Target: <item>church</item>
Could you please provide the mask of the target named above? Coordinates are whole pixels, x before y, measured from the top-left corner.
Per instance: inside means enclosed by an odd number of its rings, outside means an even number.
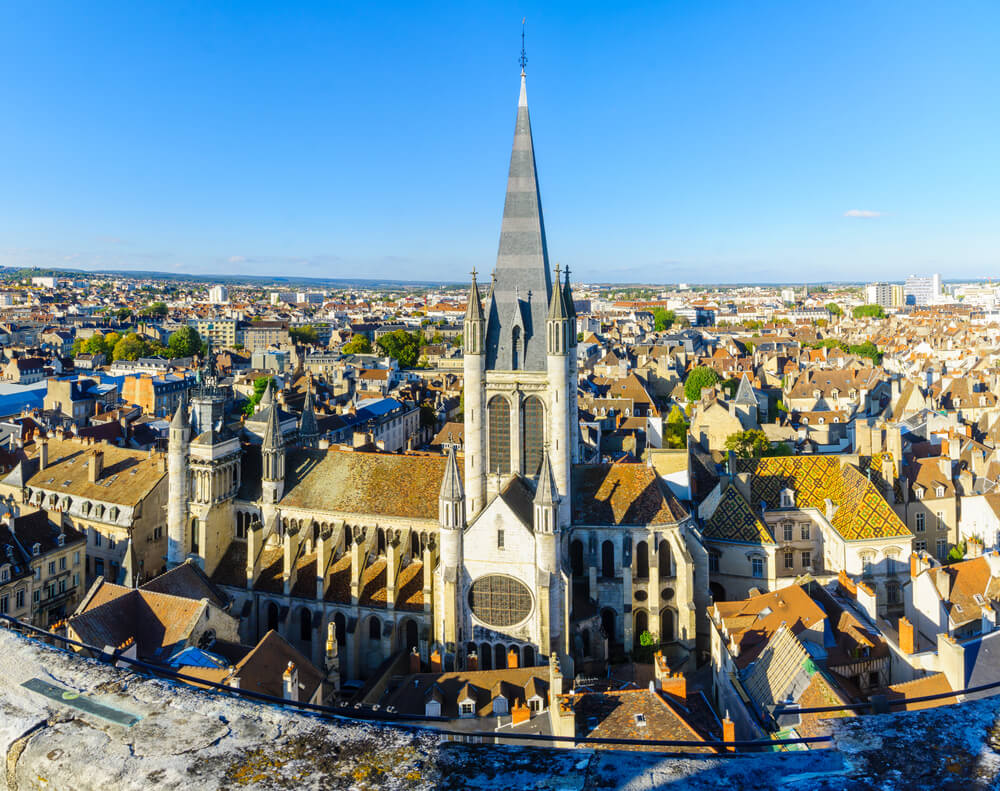
[[[318,663],[325,652],[335,650],[344,682],[362,681],[398,652],[418,653],[424,663],[447,670],[541,665],[557,659],[565,675],[590,674],[638,647],[641,634],[649,632],[675,668],[694,666],[698,616],[708,605],[708,558],[691,517],[647,464],[581,464],[580,453],[575,314],[568,271],[550,269],[528,107],[523,67],[496,266],[483,295],[473,271],[464,328],[464,453],[371,453],[333,447],[318,439],[310,397],[298,418],[283,411],[268,390],[249,422],[260,429],[259,443],[242,441],[222,428],[219,393],[208,376],[174,417],[169,432],[168,567],[193,557],[234,599],[244,639],[252,641],[275,628]]]

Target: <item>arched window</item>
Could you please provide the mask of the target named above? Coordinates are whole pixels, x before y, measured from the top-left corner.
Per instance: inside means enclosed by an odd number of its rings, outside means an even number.
[[[516,326],[512,330],[511,353],[511,370],[518,370],[521,356],[521,332],[520,327]]]
[[[510,469],[510,406],[506,399],[500,396],[494,396],[489,402],[487,408],[488,413],[489,441],[489,472],[494,473],[508,473]]]
[[[646,541],[640,541],[636,548],[636,577],[640,579],[648,578],[649,574],[648,549]]]
[[[533,476],[538,473],[541,463],[543,451],[545,433],[544,428],[544,409],[541,401],[538,397],[532,396],[524,401],[522,412],[522,454],[525,475]]]
[[[614,548],[612,541],[607,540],[602,543],[602,576],[606,578],[613,578],[615,575]]]

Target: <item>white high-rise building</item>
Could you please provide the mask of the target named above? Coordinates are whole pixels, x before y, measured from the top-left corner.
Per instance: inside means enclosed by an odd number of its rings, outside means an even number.
[[[886,283],[872,283],[865,286],[865,303],[878,305],[884,308],[893,307],[893,288],[892,284]]]
[[[228,289],[222,285],[214,285],[209,290],[209,302],[212,304],[223,304],[228,303],[229,299]]]
[[[939,272],[928,276],[919,276],[911,275],[906,279],[904,289],[907,304],[920,305],[934,304],[939,301],[941,294],[941,280]]]

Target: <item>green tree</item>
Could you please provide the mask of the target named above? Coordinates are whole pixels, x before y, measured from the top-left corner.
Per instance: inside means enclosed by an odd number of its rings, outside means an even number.
[[[463,335],[464,334],[460,333],[454,337],[452,341],[453,345],[460,348],[463,346]]]
[[[133,310],[127,307],[123,307],[119,309],[114,313],[119,322],[121,322],[130,319],[133,314]]]
[[[265,390],[270,384],[273,378],[269,376],[256,378],[254,381],[254,391],[243,408],[243,414],[247,416],[251,416],[262,399]]]
[[[735,433],[728,436],[725,441],[725,449],[734,452],[739,458],[750,458],[764,456],[770,448],[770,444],[763,431],[756,429],[752,429]]]
[[[300,344],[316,344],[318,341],[318,334],[316,328],[311,325],[305,325],[300,327],[294,327],[289,329],[289,334],[293,342]]]
[[[653,315],[655,324],[655,330],[659,332],[670,328],[674,322],[676,317],[674,312],[661,307],[654,309]]]
[[[871,359],[876,366],[881,364],[883,355],[872,341],[869,340],[861,344],[855,345],[851,345],[848,350],[853,354]]]
[[[403,330],[396,330],[384,335],[378,340],[377,344],[382,353],[396,360],[401,368],[412,368],[416,366],[419,358],[419,350],[422,343],[422,337],[420,332],[410,333]]]
[[[136,333],[129,333],[120,339],[113,348],[113,361],[128,360],[133,361],[147,355],[149,350],[147,342]]]
[[[98,332],[96,332],[83,342],[83,350],[88,354],[107,354],[108,348],[103,336]],[[113,345],[111,348],[114,349]]]
[[[203,344],[199,334],[195,328],[190,326],[186,326],[179,329],[170,335],[167,348],[171,358],[179,358],[188,357],[202,352]]]
[[[145,317],[160,318],[166,317],[168,313],[168,309],[165,303],[160,301],[152,303],[142,310],[140,315]]]
[[[665,436],[668,448],[677,449],[682,449],[686,448],[686,440],[689,424],[679,406],[675,404],[668,415],[665,430]]]
[[[84,339],[79,337],[74,340],[71,352],[71,356],[75,358],[76,357],[85,352],[85,345],[86,343]]]
[[[372,344],[368,337],[362,334],[356,334],[343,346],[341,351],[345,354],[370,354],[372,351]]]
[[[842,308],[838,304],[831,302],[826,304],[826,309],[831,315],[836,316],[843,316],[844,312]]]
[[[692,369],[687,378],[684,386],[686,398],[688,402],[692,402],[700,400],[702,388],[713,387],[719,382],[719,377],[715,370],[704,366],[697,366]]]
[[[885,317],[884,309],[880,305],[874,304],[865,304],[853,308],[852,314],[854,318],[874,318],[881,319]]]

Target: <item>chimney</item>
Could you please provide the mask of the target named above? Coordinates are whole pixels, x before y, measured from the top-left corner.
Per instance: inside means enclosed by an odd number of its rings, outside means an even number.
[[[88,468],[88,478],[91,483],[96,483],[101,479],[103,472],[104,453],[102,449],[95,449],[91,455],[90,464]]]
[[[477,652],[473,650],[467,656],[466,665],[466,669],[471,671],[475,671],[479,669],[479,663],[478,656]]]
[[[722,722],[722,740],[725,742],[735,741],[735,723],[727,717]],[[729,746],[724,748],[727,752],[735,752],[735,746]]]
[[[949,437],[948,446],[948,456],[951,461],[957,462],[960,458],[961,446],[961,441],[959,437],[953,435]]]
[[[978,538],[974,536],[970,536],[966,541],[966,558],[974,558],[979,557],[983,554],[984,548],[983,542]]]
[[[412,675],[420,672],[420,668],[421,662],[419,654],[416,647],[413,647],[408,657],[409,663],[409,671]]]
[[[944,674],[952,690],[960,690],[965,688],[966,680],[964,648],[945,632],[940,632],[937,637],[938,656],[940,669]]]
[[[942,600],[949,600],[952,585],[952,579],[947,569],[943,568],[939,568],[934,579],[935,585],[942,599]]]
[[[898,620],[899,647],[902,652],[910,655],[916,653],[915,646],[915,632],[912,624],[906,617],[902,616]]]
[[[240,689],[240,685],[241,681],[239,676],[233,676],[229,681],[227,685],[231,688],[236,689]]]
[[[442,657],[439,649],[435,648],[431,653],[430,658],[430,671],[434,673],[442,673]]]
[[[947,482],[951,482],[952,464],[950,458],[942,456],[938,458],[938,464],[941,475],[944,476]]]
[[[511,648],[508,653],[507,658],[507,664],[508,668],[515,668],[519,667],[519,655],[515,648]]]
[[[703,387],[701,390],[701,404],[703,408],[707,409],[715,403],[715,387]]]
[[[39,441],[39,452],[38,456],[39,462],[39,471],[46,469],[48,465],[48,438],[41,438]]]
[[[286,700],[298,702],[299,683],[298,682],[298,671],[293,662],[289,661],[287,667],[282,676],[284,693],[283,696]]]
[[[751,496],[751,475],[748,473],[737,473],[734,477],[733,481],[737,489],[747,502],[752,505]]]

